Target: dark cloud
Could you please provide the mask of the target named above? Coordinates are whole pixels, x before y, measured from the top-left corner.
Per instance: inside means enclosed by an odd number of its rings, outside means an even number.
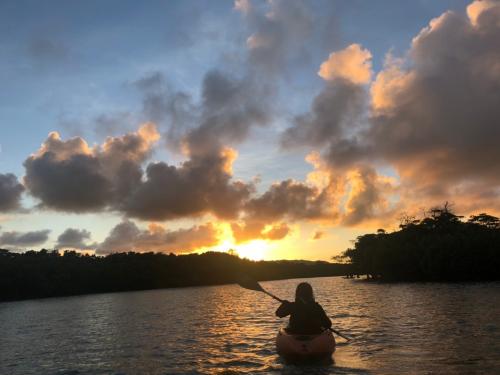
[[[168,230],[161,226],[153,224],[147,230],[142,230],[135,225],[132,221],[127,220],[122,222],[113,228],[108,236],[97,248],[97,253],[103,254],[115,252],[136,251],[143,252],[147,251],[162,252],[189,252],[204,247],[215,246],[218,242],[218,230],[210,223],[193,227],[186,229]]]
[[[17,176],[9,173],[7,174],[0,174],[0,212],[5,212],[20,209],[20,204],[21,196],[24,190],[24,186],[18,182]]]
[[[57,241],[56,248],[60,249],[65,248],[70,248],[83,250],[88,249],[95,249],[96,245],[87,242],[91,240],[91,233],[84,229],[80,230],[78,229],[68,228],[58,237]]]
[[[34,231],[21,233],[16,231],[4,232],[0,234],[0,246],[10,246],[16,248],[22,248],[41,245],[47,241],[50,230],[41,230],[39,231]]]
[[[63,211],[82,212],[103,209],[112,196],[112,187],[109,181],[99,173],[100,166],[98,161],[95,157],[87,155],[74,155],[66,160],[57,160],[55,154],[49,152],[37,157],[31,157],[25,161],[26,174],[24,182],[31,194],[42,201],[43,206]]]
[[[143,110],[158,121],[164,122],[163,129],[170,144],[176,143],[175,148],[183,151],[189,158],[178,167],[162,162],[152,163],[147,166],[145,176],[135,187],[132,193],[117,206],[119,210],[125,212],[128,216],[148,220],[162,220],[180,217],[198,216],[209,213],[224,219],[233,219],[237,217],[244,203],[253,191],[253,184],[233,181],[231,167],[237,154],[226,146],[243,141],[253,126],[263,126],[269,122],[272,112],[269,99],[271,89],[247,77],[240,78],[232,77],[218,70],[211,70],[204,77],[200,102],[194,105],[188,96],[170,90],[163,75],[155,73],[136,82],[136,86],[145,93]]]
[[[178,150],[180,145],[180,140],[189,129],[195,125],[198,120],[198,108],[193,102],[191,96],[184,92],[174,90],[168,82],[163,73],[157,71],[149,74],[134,82],[135,87],[137,87],[142,95],[142,113],[146,120],[154,122],[164,131],[167,144],[172,148]]]
[[[273,89],[266,83],[259,82],[253,77],[234,77],[227,73],[217,70],[210,70],[204,75],[200,103],[195,103],[190,95],[181,91],[175,91],[161,72],[154,72],[133,83],[142,93],[143,114],[148,121],[152,121],[158,124],[165,136],[168,146],[177,151],[183,148],[192,154],[210,154],[217,153],[224,145],[241,142],[246,138],[251,127],[255,125],[265,125],[270,121],[272,111],[269,99]]]
[[[184,144],[188,149],[190,154],[212,154],[228,144],[241,142],[246,138],[251,127],[257,125],[266,125],[271,118],[272,108],[269,99],[272,90],[269,86],[260,84],[249,78],[235,79],[219,71],[214,70],[207,73],[204,79],[202,93],[202,103],[200,111],[201,116],[199,126],[189,131],[184,140]]]
[[[338,144],[348,142],[345,138],[348,134],[353,132],[359,125],[361,119],[366,105],[367,96],[365,88],[361,85],[352,82],[346,79],[336,79],[327,83],[323,90],[314,98],[310,112],[296,117],[294,120],[293,126],[286,130],[282,139],[282,144],[286,147],[301,145],[309,145],[322,147],[329,144],[331,148],[336,149]]]
[[[313,100],[310,110],[306,113],[295,117],[293,125],[284,132],[281,140],[284,147],[311,146],[322,150],[323,159],[339,172],[339,169],[344,169],[368,152],[359,143],[358,134],[365,130],[367,120],[368,102],[369,97],[366,85],[370,82],[372,72],[371,53],[358,44],[352,44],[342,50],[331,53],[326,61],[321,64],[318,74],[326,81],[324,88]]]
[[[322,190],[318,188],[304,183],[291,180],[287,180],[273,184],[265,193],[248,201],[245,206],[245,215],[253,220],[257,219],[271,221],[279,220],[283,218],[287,218],[291,220],[314,219],[328,218],[331,205],[329,203],[330,196],[327,188]]]
[[[253,190],[253,184],[232,180],[231,166],[237,154],[231,149],[222,148],[210,154],[193,155],[179,166],[175,166],[162,162],[148,164],[144,173],[142,165],[150,155],[152,144],[157,140],[158,136],[154,126],[149,124],[143,126],[136,132],[119,137],[108,138],[102,145],[90,148],[82,138],[75,138],[65,141],[60,139],[58,133],[52,133],[39,150],[25,161],[26,175],[24,179],[26,187],[33,196],[40,199],[42,207],[71,212],[97,211],[107,209],[116,210],[124,213],[128,216],[148,220],[161,220],[212,214],[220,218],[235,218]]]
[[[313,30],[314,23],[312,13],[305,2],[292,0],[278,0],[267,3],[263,8],[249,1],[236,1],[236,8],[242,12],[249,24],[252,33],[247,40],[247,46],[249,50],[249,62],[253,67],[273,73],[284,71],[286,61],[292,60],[304,55],[306,43]]]
[[[38,152],[30,156],[24,163],[26,171],[24,182],[26,187],[32,195],[40,200],[43,207],[70,212],[80,212],[101,210],[122,199],[135,185],[139,183],[142,175],[141,165],[150,154],[152,145],[159,138],[156,129],[150,123],[141,127],[137,132],[127,134],[121,137],[109,137],[102,146],[90,148],[84,140],[78,137],[63,142],[57,133],[51,133]]]
[[[290,227],[283,220],[293,221],[308,220],[333,220],[336,215],[332,210],[333,202],[331,186],[327,186],[323,189],[304,183],[291,180],[286,180],[274,184],[266,191],[259,196],[248,199],[243,207],[241,220],[231,223],[233,236],[237,242],[243,242],[255,239],[279,240],[287,236],[290,232]]]
[[[220,218],[233,218],[237,216],[242,206],[253,190],[253,185],[231,180],[231,166],[236,154],[230,149],[224,149],[217,154],[211,155],[195,156],[177,167],[161,162],[149,164],[146,170],[146,178],[136,185],[135,189],[119,208],[129,216],[149,220],[161,220],[200,215],[211,213]]]

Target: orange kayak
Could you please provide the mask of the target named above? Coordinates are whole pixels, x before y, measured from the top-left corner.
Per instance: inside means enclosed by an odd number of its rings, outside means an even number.
[[[290,334],[283,328],[279,330],[276,340],[276,346],[278,354],[290,361],[302,361],[320,359],[331,357],[335,349],[336,344],[335,339],[331,331],[326,330],[319,334],[311,335]]]

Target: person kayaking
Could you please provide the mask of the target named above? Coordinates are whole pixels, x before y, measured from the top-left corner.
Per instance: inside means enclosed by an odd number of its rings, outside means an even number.
[[[332,324],[321,305],[315,301],[312,287],[309,283],[303,282],[298,284],[295,294],[295,302],[284,300],[276,311],[276,315],[281,318],[290,315],[289,324],[287,328],[287,332],[295,334],[303,334],[307,335],[320,333],[326,329],[331,328]]]

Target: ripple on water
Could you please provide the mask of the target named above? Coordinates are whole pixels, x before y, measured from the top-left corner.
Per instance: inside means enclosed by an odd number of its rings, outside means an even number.
[[[500,283],[454,284],[387,284],[365,283],[339,278],[315,278],[307,280],[313,285],[318,300],[333,319],[335,328],[355,339],[348,343],[339,337],[333,362],[310,366],[296,366],[285,363],[276,355],[274,342],[278,327],[285,323],[274,316],[276,302],[262,294],[240,289],[235,285],[95,295],[0,304],[0,374],[226,374],[385,374],[462,373],[489,374],[500,373]],[[262,283],[274,294],[292,300],[297,279]]]

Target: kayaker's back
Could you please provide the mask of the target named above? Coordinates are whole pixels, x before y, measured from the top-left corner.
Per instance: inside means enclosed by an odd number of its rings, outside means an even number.
[[[322,308],[318,303],[314,302],[309,303],[284,301],[281,306],[276,310],[276,315],[281,318],[290,315],[289,325],[287,329],[290,333],[299,334],[314,334],[321,333],[323,330],[331,327],[331,322]]]

